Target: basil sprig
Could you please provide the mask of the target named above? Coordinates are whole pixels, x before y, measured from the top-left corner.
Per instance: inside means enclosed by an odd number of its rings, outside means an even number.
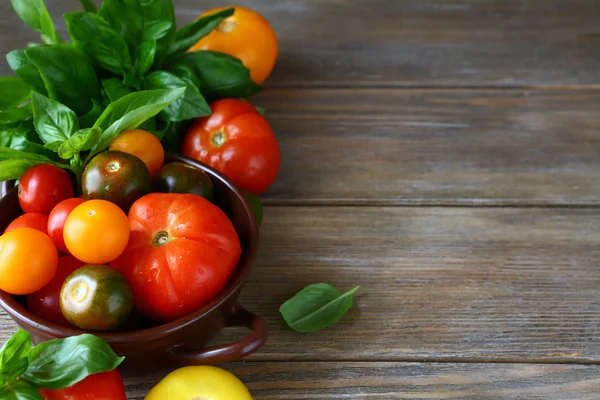
[[[94,335],[86,334],[45,342],[33,347],[30,335],[27,331],[20,329],[6,342],[0,351],[0,398],[5,399],[26,400],[43,400],[37,389],[60,389],[69,387],[81,381],[90,375],[113,370],[120,365],[124,358],[117,356],[107,343]]]

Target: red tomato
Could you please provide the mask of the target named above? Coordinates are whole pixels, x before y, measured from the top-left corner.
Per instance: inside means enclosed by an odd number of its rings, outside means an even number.
[[[30,311],[49,321],[66,326],[71,326],[65,318],[62,313],[60,307],[60,292],[65,279],[73,272],[86,264],[72,256],[64,256],[59,258],[57,271],[54,277],[48,284],[38,291],[27,296],[27,305]]]
[[[111,265],[121,271],[129,281],[133,290],[135,306],[142,314],[154,320],[163,322],[171,321],[195,311],[212,300],[223,288],[236,268],[241,254],[241,245],[234,227],[223,211],[204,198],[193,194],[170,194],[154,193],[143,197],[133,204],[129,214],[131,237],[126,250]]]
[[[18,190],[19,203],[24,212],[29,213],[36,213],[49,214],[52,209],[62,200],[73,197],[73,184],[68,174],[60,168],[49,164],[40,164],[30,168],[24,173],[20,179]]]
[[[47,233],[48,216],[43,214],[37,213],[28,213],[18,217],[6,228],[5,233],[15,229],[22,228],[32,228],[37,230],[43,233]]]
[[[48,234],[58,249],[63,252],[68,254],[69,252],[64,241],[63,234],[63,230],[64,224],[68,216],[74,208],[86,201],[85,199],[77,198],[71,198],[62,201],[54,207],[49,216],[47,224],[47,230]]]
[[[276,178],[280,164],[280,151],[277,141],[267,120],[258,113],[251,104],[245,101],[233,99],[225,99],[214,102],[211,106],[212,115],[195,121],[185,136],[182,151],[184,155],[198,160],[213,167],[223,173],[240,187],[257,195],[267,190]]]
[[[39,390],[44,400],[127,400],[124,386],[122,378],[119,372],[116,369],[109,372],[105,372],[91,375],[82,381],[74,385],[69,388],[57,390]]]

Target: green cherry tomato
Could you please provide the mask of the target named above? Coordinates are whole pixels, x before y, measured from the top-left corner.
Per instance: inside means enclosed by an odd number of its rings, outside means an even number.
[[[164,165],[158,172],[154,181],[154,192],[168,193],[195,194],[203,197],[209,200],[213,200],[213,185],[208,175],[201,170],[193,166],[178,162],[175,162]]]
[[[86,167],[82,176],[82,187],[83,195],[87,200],[98,199],[106,200],[116,204],[127,212],[130,207],[136,200],[150,192],[152,183],[150,174],[144,162],[135,156],[119,151],[106,151],[93,158]]]
[[[126,322],[133,307],[133,296],[131,287],[125,277],[118,271],[110,266],[102,265],[87,265],[78,269],[68,276],[62,287],[60,295],[60,308],[65,318],[75,326],[88,331],[106,331],[115,329]]]

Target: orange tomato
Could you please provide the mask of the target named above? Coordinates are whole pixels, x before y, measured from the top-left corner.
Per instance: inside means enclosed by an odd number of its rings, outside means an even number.
[[[35,292],[47,285],[55,275],[58,264],[58,252],[51,239],[45,234],[33,228],[18,228],[0,236],[0,290],[16,295],[23,295]]]
[[[70,253],[78,259],[89,264],[106,264],[117,258],[123,251],[127,245],[130,233],[129,221],[126,215],[116,204],[103,200],[90,200],[78,206],[70,213],[65,222],[63,230],[63,236],[66,246]]]
[[[164,165],[164,149],[159,139],[148,131],[136,129],[124,132],[117,137],[110,146],[109,150],[116,150],[131,154],[139,158],[146,164],[151,176],[154,176],[157,171]]]
[[[244,7],[236,6],[234,14],[222,22],[208,35],[203,38],[187,51],[207,50],[216,51],[228,54],[241,60],[244,65],[250,70],[252,80],[258,84],[262,84],[270,75],[275,65],[278,55],[278,42],[276,34],[266,19],[259,13]],[[225,8],[217,8],[200,15],[202,17],[224,9]]]

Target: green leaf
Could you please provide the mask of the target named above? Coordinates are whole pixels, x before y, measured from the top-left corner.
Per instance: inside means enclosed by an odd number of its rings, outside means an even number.
[[[40,164],[44,162],[33,160],[26,160],[8,159],[10,160],[0,161],[0,181],[5,181],[9,180],[18,179],[31,167]]]
[[[41,94],[48,95],[48,91],[37,67],[27,56],[26,53],[27,49],[20,49],[9,52],[6,56],[8,63],[14,72],[28,85]]]
[[[123,361],[124,357],[118,357],[105,341],[91,334],[82,335],[69,337],[65,339],[57,339],[42,343],[33,348],[29,355],[29,366],[27,371],[23,374],[22,379],[31,383],[40,388],[47,389],[59,389],[72,386],[92,374],[113,370]]]
[[[141,45],[143,38],[144,23],[141,4],[140,0],[104,0],[98,14],[109,23],[111,27],[117,31],[120,36],[124,38],[132,53]]]
[[[109,78],[111,79],[106,79],[102,81],[102,85],[106,94],[109,99],[111,103],[115,102],[121,98],[131,93],[132,91],[128,86],[123,84],[121,80],[116,78]]]
[[[325,283],[318,283],[307,286],[301,291],[282,305],[279,310],[287,324],[293,329],[299,332],[314,332],[330,326],[339,320],[350,308],[353,302],[353,295],[359,288],[358,286],[347,292],[343,293],[333,286]]]
[[[57,165],[57,164],[47,157],[44,156],[44,155],[21,151],[13,149],[6,147],[0,147],[0,161],[20,160],[23,161],[35,161],[38,163],[47,163]]]
[[[192,120],[185,120],[187,121],[170,122],[169,124],[163,132],[153,132],[161,141],[165,150],[165,151],[176,152],[180,152],[182,147],[183,139],[184,135],[189,129],[194,121]]]
[[[175,14],[172,0],[143,0],[141,4],[143,19],[143,25],[142,42],[152,40],[156,40],[157,45],[156,49],[155,60],[161,61],[168,52],[176,36],[176,29]]]
[[[57,152],[61,144],[70,138],[75,131],[79,129],[79,123],[77,117],[73,111],[66,106],[37,93],[33,93],[32,98],[32,102],[34,114],[34,123],[37,131],[40,137],[47,147]]]
[[[102,68],[114,74],[128,75],[133,72],[133,67],[131,58],[127,44],[124,38],[115,30],[102,18],[98,15],[86,12],[72,12],[64,15],[68,31],[75,45]]]
[[[11,149],[18,150],[23,152],[39,154],[49,158],[53,160],[57,158],[56,153],[42,145],[31,140],[26,133],[17,133],[12,136],[9,146]]]
[[[50,46],[40,46],[27,49],[25,53],[37,68],[43,80],[48,91],[48,97],[61,103],[72,109],[78,114],[86,114],[92,107],[92,99],[101,100],[98,78],[88,57],[71,45],[63,44]],[[25,80],[23,76],[19,75]]]
[[[0,97],[0,111],[2,111],[17,107],[30,99],[31,93],[31,87],[23,80],[19,77],[0,77],[0,93],[3,93]]]
[[[32,342],[30,334],[26,331],[20,328],[15,334],[13,334],[0,350],[0,381],[9,381],[14,379],[24,372],[27,368],[28,363],[27,356],[32,347]]]
[[[101,103],[94,99],[92,99],[93,106],[91,110],[87,113],[79,118],[79,123],[81,127],[91,127],[101,115],[105,108]]]
[[[202,38],[210,33],[224,20],[234,14],[235,8],[228,8],[200,18],[189,24],[181,28],[177,33],[176,38],[169,51],[169,56],[175,55],[184,52],[195,44]]]
[[[85,128],[77,132],[60,146],[58,150],[59,157],[63,159],[69,159],[80,152],[89,150],[96,144],[102,133],[101,128]]]
[[[55,28],[52,20],[43,0],[10,0],[13,8],[19,17],[29,26],[33,29],[49,39],[51,43],[60,43],[60,38]]]
[[[32,109],[30,104],[25,105],[25,106],[4,111],[0,112],[0,125],[4,125],[16,123],[24,120],[32,116]]]
[[[166,71],[156,71],[147,76],[146,83],[148,89],[159,89],[186,88],[185,94],[162,111],[161,115],[165,120],[172,121],[181,121],[210,115],[211,111],[210,107],[196,86],[192,82],[185,78],[180,78]]]
[[[259,197],[248,191],[244,190],[242,190],[243,193],[250,204],[255,214],[257,221],[260,227],[262,225],[263,217],[263,208],[261,200]]]
[[[267,109],[263,107],[258,106],[254,106],[257,111],[260,115],[264,117],[266,115],[267,111]]]
[[[142,91],[132,93],[110,104],[99,119],[94,126],[102,129],[103,131],[98,143],[92,150],[85,163],[95,154],[109,146],[116,137],[121,133],[127,130],[134,129],[147,120],[155,116],[166,107],[181,97],[185,93],[186,88],[175,88],[177,89],[165,90]]]
[[[141,44],[136,51],[134,59],[135,59],[135,69],[139,77],[143,77],[151,68],[154,62],[155,57],[156,53],[157,45],[156,40],[152,39]]]
[[[208,51],[198,51],[185,54],[177,58],[170,67],[171,71],[175,72],[183,66],[194,72],[200,83],[200,89],[203,95],[210,101],[225,98],[248,98],[261,91],[261,87],[251,80],[249,70],[242,64],[240,60],[223,53]]]
[[[97,7],[92,0],[80,0],[81,3],[83,7],[86,12],[95,13],[99,12]]]
[[[18,380],[15,380],[6,385],[0,386],[0,399],[5,400],[44,400],[43,398],[36,388],[30,383]]]

